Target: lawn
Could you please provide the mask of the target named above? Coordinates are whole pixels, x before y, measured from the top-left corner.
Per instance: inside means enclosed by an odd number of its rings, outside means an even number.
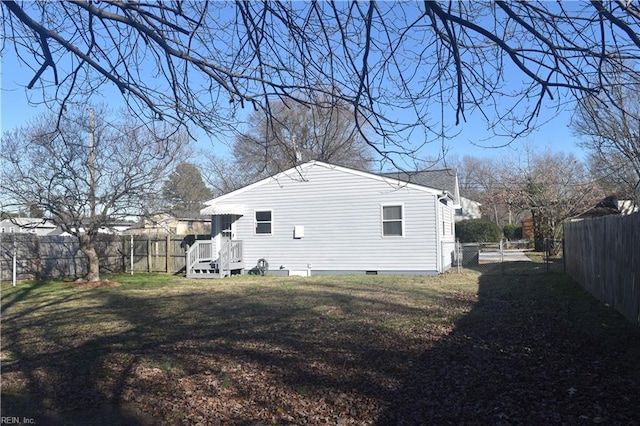
[[[108,277],[120,286],[86,288],[60,282],[2,284],[2,416],[32,419],[36,424],[140,424],[252,424],[373,425],[466,423],[471,424],[517,424],[580,423],[640,424],[640,330],[588,295],[562,274],[488,276],[469,271],[433,277],[359,276],[292,278],[242,276],[221,280],[192,280],[166,275],[121,275]]]

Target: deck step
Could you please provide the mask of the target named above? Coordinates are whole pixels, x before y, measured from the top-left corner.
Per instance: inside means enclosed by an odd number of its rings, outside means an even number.
[[[193,265],[192,269],[205,270],[216,270],[218,269],[218,265],[213,264],[210,262],[198,262]]]
[[[210,269],[194,269],[188,274],[188,278],[221,278],[221,277],[220,273],[216,270]]]

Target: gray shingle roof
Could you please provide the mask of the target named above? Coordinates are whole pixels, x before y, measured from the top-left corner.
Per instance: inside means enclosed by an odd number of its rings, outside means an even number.
[[[453,169],[440,169],[438,170],[427,170],[411,172],[400,172],[384,173],[381,175],[388,177],[407,182],[435,189],[446,191],[459,198],[459,192],[458,188],[456,171]]]

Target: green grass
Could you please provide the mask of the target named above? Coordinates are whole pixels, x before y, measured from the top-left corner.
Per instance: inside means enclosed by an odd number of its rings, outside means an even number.
[[[484,275],[467,271],[432,277],[379,276],[351,276],[292,278],[241,276],[220,280],[194,280],[163,274],[114,275],[103,277],[121,284],[116,287],[78,288],[61,281],[2,285],[2,409],[6,415],[36,417],[42,424],[73,423],[75,418],[89,419],[97,406],[119,421],[196,422],[199,417],[226,424],[297,423],[317,417],[315,424],[339,422],[365,424],[412,423],[413,413],[428,415],[434,422],[487,420],[491,423],[508,414],[513,421],[530,412],[529,422],[546,422],[548,409],[569,423],[577,408],[590,418],[599,416],[610,421],[627,421],[625,399],[640,397],[640,332],[616,313],[591,297],[564,275]],[[596,395],[600,384],[621,394],[606,401]],[[565,391],[572,387],[581,392],[573,399]],[[496,401],[501,401],[503,412],[494,410]],[[598,399],[601,412],[596,413],[593,400]]]

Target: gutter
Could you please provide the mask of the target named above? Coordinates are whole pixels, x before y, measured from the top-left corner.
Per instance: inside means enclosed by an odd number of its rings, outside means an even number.
[[[443,273],[442,260],[442,236],[440,233],[440,228],[439,228],[441,220],[440,215],[440,201],[446,198],[451,198],[451,194],[446,191],[445,190],[442,194],[435,197],[436,228],[435,226],[436,234],[436,251],[437,255],[436,262],[436,268],[438,273]]]

